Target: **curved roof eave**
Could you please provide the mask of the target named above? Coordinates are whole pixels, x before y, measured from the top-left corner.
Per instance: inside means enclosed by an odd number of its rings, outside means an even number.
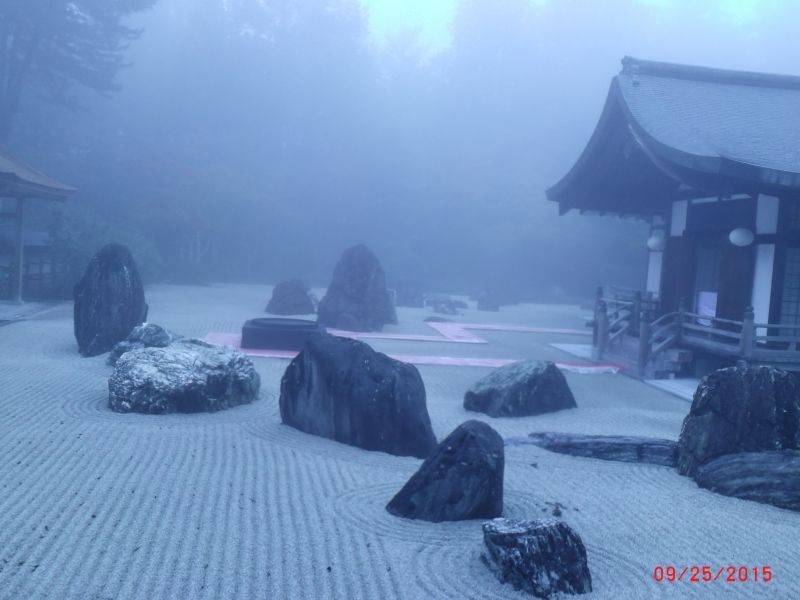
[[[714,176],[722,176],[772,187],[800,187],[800,173],[779,170],[737,160],[719,155],[701,155],[689,153],[662,142],[649,132],[636,118],[626,100],[617,76],[612,81],[609,99],[612,95],[616,98],[637,141],[651,157],[657,166],[676,179],[680,179],[671,167],[675,165],[688,170]]]
[[[33,197],[54,200],[64,200],[77,190],[38,172],[21,163],[4,156],[2,148],[0,148],[0,195],[12,197]]]
[[[547,199],[556,202],[561,202],[567,189],[580,178],[581,174],[585,169],[600,145],[606,129],[616,106],[617,99],[614,93],[614,86],[616,76],[612,82],[598,122],[589,140],[576,161],[567,173],[556,183],[545,191]],[[561,208],[561,215],[573,207]]]

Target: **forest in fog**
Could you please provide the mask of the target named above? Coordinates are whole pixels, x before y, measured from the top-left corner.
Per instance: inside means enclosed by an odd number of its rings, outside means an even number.
[[[445,42],[434,47],[411,29],[377,37],[371,24],[369,3],[356,0],[62,0],[1,0],[0,137],[14,155],[80,190],[57,212],[42,204],[35,215],[37,228],[46,229],[78,277],[89,256],[105,242],[118,240],[130,246],[147,281],[197,282],[232,281],[271,283],[296,275],[323,286],[344,247],[363,241],[382,259],[389,280],[419,280],[431,291],[469,292],[490,287],[518,299],[586,298],[599,282],[641,287],[645,271],[647,224],[608,217],[561,216],[543,192],[565,174],[588,141],[622,56],[789,73],[798,71],[787,45],[797,8],[790,3],[769,3],[772,31],[784,29],[787,38],[758,36],[758,19],[714,18],[690,2],[622,1],[462,0],[458,5]],[[677,30],[676,19],[685,21],[682,43],[663,34]]]

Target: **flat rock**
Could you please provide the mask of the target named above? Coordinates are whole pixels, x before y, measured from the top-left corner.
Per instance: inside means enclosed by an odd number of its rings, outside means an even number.
[[[322,333],[311,336],[303,349],[288,366],[281,381],[280,402],[281,419],[284,423],[307,433],[324,437],[369,450],[376,450],[403,456],[427,457],[436,445],[427,409],[425,388],[418,371],[413,365],[400,362],[374,350],[363,342]]]
[[[110,353],[107,359],[107,364],[114,366],[121,355],[129,351],[142,348],[151,347],[165,347],[169,345],[174,341],[181,337],[166,330],[158,325],[150,323],[145,323],[135,327],[131,332],[126,339],[116,344]]]
[[[784,451],[752,452],[725,455],[717,458],[700,467],[695,479],[699,486],[724,495],[763,503],[800,512],[800,452],[785,450]]]
[[[266,312],[273,314],[285,316],[292,315],[301,315],[312,314],[316,312],[316,299],[306,284],[301,279],[293,279],[280,282],[274,287],[271,297],[266,308]]]
[[[415,473],[387,505],[387,511],[397,516],[435,522],[497,517],[502,514],[503,504],[504,449],[502,437],[487,424],[473,419],[462,424],[443,440]]]
[[[522,590],[540,598],[547,598],[556,593],[585,594],[592,591],[592,582],[587,560],[586,550],[580,536],[561,520],[520,520],[504,518],[498,518],[483,524],[484,543],[487,550],[481,556],[482,560],[494,573],[501,582],[510,584],[517,590]]]
[[[178,412],[212,412],[249,402],[257,398],[261,380],[250,359],[243,354],[228,347],[213,346],[197,339],[179,340],[164,348],[155,347],[132,350],[123,354],[117,361],[114,372],[109,380],[109,407],[116,412],[136,412],[152,414],[160,414]]]
[[[534,432],[525,438],[511,443],[528,443],[555,452],[574,456],[594,458],[604,460],[625,462],[646,463],[674,467],[677,463],[677,442],[672,440],[632,436],[588,435],[548,432]]]
[[[482,412],[494,417],[529,416],[552,412],[577,406],[575,400],[563,374],[552,362],[535,361],[531,360],[517,362],[494,370],[476,383],[464,396],[464,409]]]
[[[324,326],[354,331],[380,331],[385,324],[397,324],[397,315],[386,285],[384,272],[377,258],[366,246],[360,244],[346,250],[336,265],[331,283],[317,310],[318,322]]]
[[[84,356],[95,356],[109,351],[128,336],[133,328],[146,320],[148,308],[145,299],[142,281],[130,251],[121,244],[107,244],[92,257],[82,278],[74,288],[74,332],[80,354]]]
[[[684,475],[694,476],[702,465],[725,454],[782,450],[794,450],[800,448],[800,385],[795,375],[770,367],[745,367],[737,366],[714,371],[701,380],[695,393],[689,414],[684,420],[679,440],[678,471]]]

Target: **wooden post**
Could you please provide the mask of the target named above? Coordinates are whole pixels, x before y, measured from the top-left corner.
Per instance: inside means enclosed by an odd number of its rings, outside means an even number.
[[[24,199],[20,197],[16,202],[16,239],[17,243],[16,254],[16,267],[17,271],[16,292],[16,303],[23,304],[23,292],[24,272],[23,268],[24,262]]]
[[[740,355],[745,358],[751,358],[755,343],[754,311],[753,307],[747,307],[744,312],[741,336],[740,341]]]
[[[608,343],[609,331],[609,322],[606,303],[601,300],[598,304],[598,312],[596,320],[597,336],[597,342],[594,348],[594,360],[602,360]]]
[[[637,335],[640,329],[642,305],[642,295],[641,291],[636,291],[634,297],[629,331],[631,335]]]
[[[681,297],[679,301],[678,310],[677,326],[677,330],[676,334],[678,343],[681,340],[683,333],[683,326],[685,318],[685,314],[687,311],[685,298]]]
[[[598,329],[597,327],[600,303],[602,302],[603,292],[603,287],[599,285],[596,289],[596,296],[594,306],[594,316],[592,324],[593,326],[593,336],[592,343],[593,349],[597,347],[598,339]]]
[[[649,361],[651,349],[651,344],[652,326],[650,316],[647,312],[643,311],[639,320],[639,345],[638,368],[640,377],[644,377],[647,364]]]

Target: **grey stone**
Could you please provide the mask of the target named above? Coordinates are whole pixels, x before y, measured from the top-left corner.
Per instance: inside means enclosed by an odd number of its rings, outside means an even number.
[[[697,388],[689,413],[684,420],[679,440],[678,471],[684,475],[694,476],[702,465],[722,455],[743,452],[758,452],[800,448],[800,386],[795,375],[770,367],[746,367],[738,366],[718,370],[703,378]]]
[[[396,312],[386,285],[384,272],[377,258],[366,246],[360,244],[346,250],[336,266],[331,283],[319,305],[317,313],[319,323],[328,327],[357,331],[380,331],[385,324],[397,324]]]
[[[443,440],[417,471],[387,505],[387,511],[397,516],[435,522],[497,517],[502,514],[503,504],[504,450],[502,437],[486,423],[472,420],[462,424]]]
[[[407,280],[395,282],[394,288],[396,295],[395,304],[398,306],[420,308],[424,307],[424,288],[419,282]]]
[[[119,358],[109,382],[109,407],[116,412],[137,412],[155,414],[178,412],[211,412],[250,402],[257,398],[261,380],[250,359],[243,354],[228,347],[213,346],[195,338],[177,341],[166,347],[143,348],[127,352]]]
[[[485,551],[480,557],[502,583],[509,583],[517,590],[522,590],[540,598],[547,598],[556,593],[585,594],[592,591],[592,580],[588,566],[586,550],[581,538],[565,522],[558,520],[536,520],[532,521],[498,518],[483,524]]]
[[[547,432],[534,432],[525,438],[518,440],[506,440],[509,445],[529,443],[554,452],[576,456],[593,458],[612,461],[646,463],[674,467],[677,463],[677,442],[672,440],[632,436],[593,435]]]
[[[413,365],[400,362],[374,350],[363,342],[322,333],[312,335],[301,352],[288,366],[281,381],[280,402],[281,419],[284,423],[307,433],[324,437],[369,450],[376,450],[403,456],[427,457],[436,445],[427,409],[425,388],[418,371]]]
[[[107,359],[107,364],[114,366],[118,359],[125,353],[132,350],[148,347],[165,347],[169,345],[174,341],[181,337],[166,330],[158,325],[150,323],[145,323],[135,327],[131,332],[126,339],[116,344],[110,353]]]
[[[118,244],[107,244],[92,257],[82,278],[74,288],[74,332],[80,354],[84,356],[95,356],[109,351],[119,342],[125,339],[133,328],[146,320],[148,307],[146,303],[141,279],[131,253],[125,246]]]
[[[301,279],[293,279],[280,282],[274,287],[271,297],[266,308],[266,312],[273,314],[286,316],[291,315],[302,315],[315,313],[317,304],[316,299],[307,286]]]
[[[576,407],[576,402],[563,374],[552,362],[530,361],[521,361],[496,369],[480,380],[464,395],[464,409],[481,412],[493,417],[526,416],[535,415]]]
[[[477,299],[477,310],[484,311],[496,312],[500,310],[500,303],[497,296],[485,291],[479,293]]]
[[[720,494],[767,504],[800,512],[800,452],[785,450],[783,451],[749,452],[725,455],[715,459],[700,467],[695,479],[699,486]]]

